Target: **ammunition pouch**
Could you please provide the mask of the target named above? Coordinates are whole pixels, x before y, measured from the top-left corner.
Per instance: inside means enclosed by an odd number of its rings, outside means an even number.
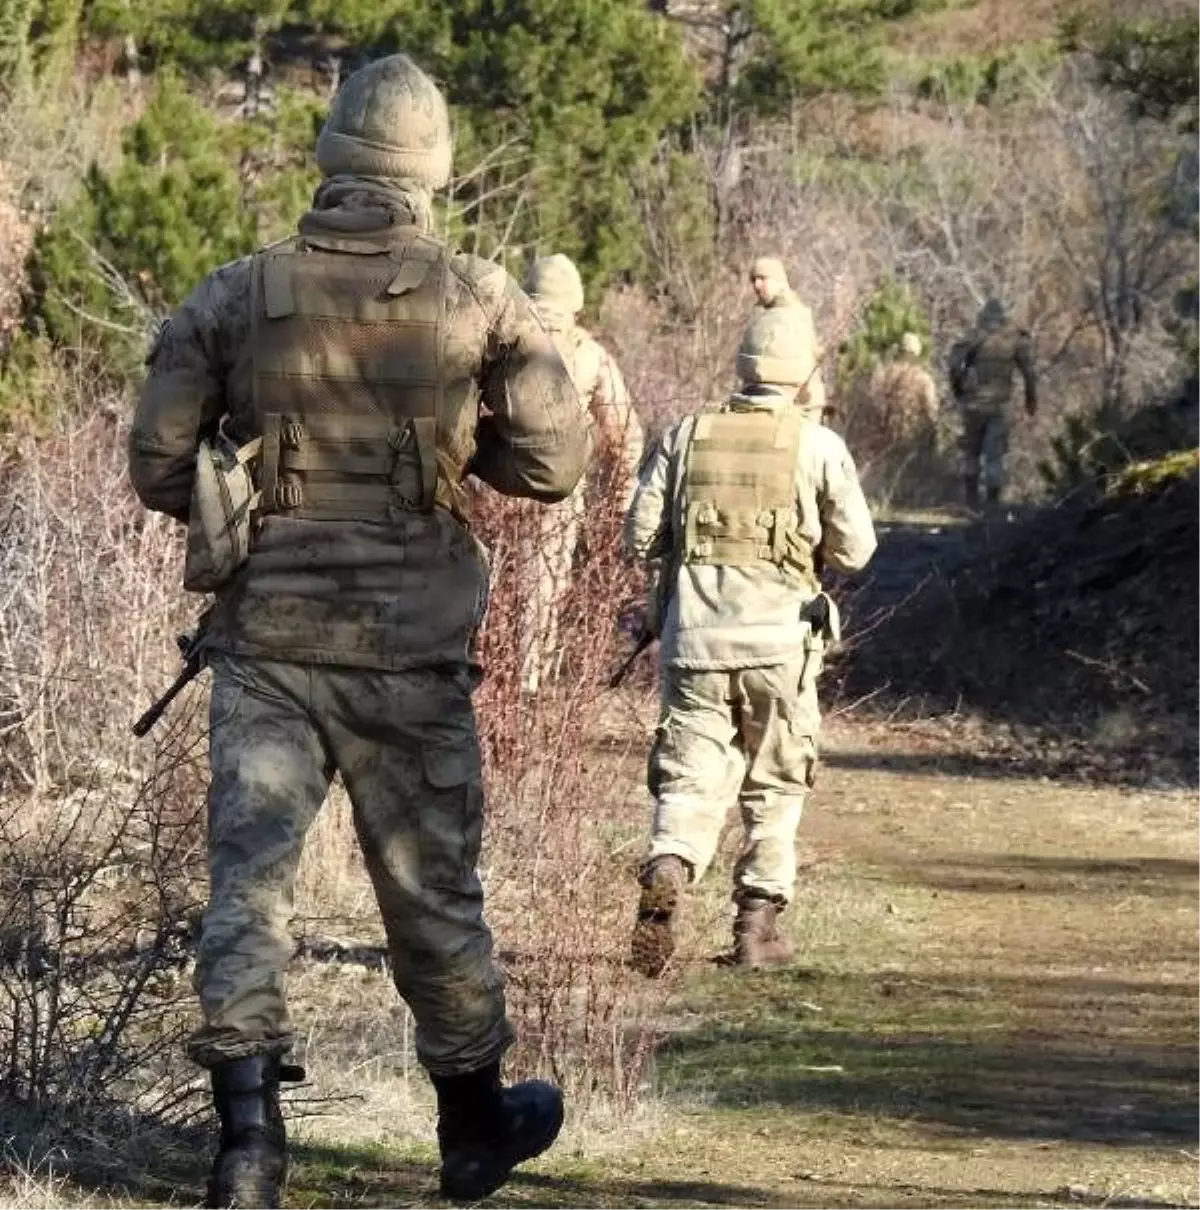
[[[254,484],[250,465],[260,454],[263,442],[259,437],[238,448],[223,431],[210,440],[204,438],[199,444],[189,512],[184,575],[185,590],[201,593],[213,592],[225,585],[248,557],[253,516],[260,504],[261,497]]]
[[[776,415],[762,412],[709,414],[698,418],[688,448],[685,475],[687,506],[684,520],[684,563],[751,567],[771,564],[806,586],[817,588],[811,546],[797,528],[795,476],[804,419],[799,409],[790,407]]]

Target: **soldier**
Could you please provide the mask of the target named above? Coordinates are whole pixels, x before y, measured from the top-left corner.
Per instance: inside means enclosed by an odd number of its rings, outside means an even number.
[[[836,610],[820,589],[818,566],[849,572],[865,567],[876,546],[873,526],[852,459],[841,438],[794,407],[809,361],[798,355],[794,328],[782,312],[770,309],[749,325],[736,360],[741,388],[721,411],[688,416],[668,431],[643,468],[625,526],[626,549],[633,557],[661,559],[667,568],[661,625],[662,708],[647,779],[656,805],[648,855],[639,877],[642,889],[632,941],[632,964],[648,976],[660,975],[674,950],[673,919],[684,884],[700,879],[712,860],[728,806],[739,803],[746,840],[735,873],[734,959],[749,967],[788,960],[792,949],[777,931],[777,918],[792,896],[796,871],[794,837],[814,776],[820,718],[816,690],[824,643],[837,635]]]
[[[820,420],[828,415],[824,382],[821,367],[824,355],[816,334],[813,314],[790,287],[782,261],[774,257],[759,257],[751,265],[750,278],[756,297],[757,306],[768,311],[774,310],[787,315],[796,327],[795,345],[796,357],[805,365],[802,396],[797,405],[814,420]]]
[[[559,615],[585,516],[614,505],[622,514],[632,497],[643,450],[642,428],[615,360],[576,320],[584,304],[583,284],[576,267],[566,255],[556,254],[535,260],[524,284],[569,371],[578,394],[582,414],[594,425],[597,453],[586,479],[564,503],[540,511],[537,525],[533,592],[527,596],[522,641],[522,685],[527,693],[536,693],[543,679],[555,675],[560,658]]]
[[[949,374],[952,393],[962,412],[963,435],[962,439],[963,477],[966,504],[973,512],[979,510],[981,474],[987,503],[991,508],[999,504],[1005,483],[1005,462],[1009,441],[1010,413],[1014,370],[1019,372],[1024,382],[1026,413],[1033,418],[1037,409],[1037,386],[1034,366],[1033,343],[1029,333],[1010,322],[1004,305],[997,298],[989,299],[979,313],[974,331],[952,348],[949,361]]]
[[[938,394],[936,384],[921,360],[922,342],[915,333],[905,332],[901,338],[899,355],[880,362],[871,373],[868,390],[874,408],[884,416],[889,435],[898,441],[909,438],[922,429],[932,429],[936,424],[938,413]]]
[[[472,646],[488,594],[485,555],[464,525],[462,479],[468,471],[503,493],[552,503],[568,497],[585,470],[590,440],[567,371],[523,291],[494,263],[452,251],[428,234],[432,194],[449,180],[452,141],[445,99],[408,57],[393,54],[352,73],[334,100],[315,149],[323,180],[294,237],[216,270],[187,299],[155,342],[130,438],[130,477],[145,506],[183,520],[194,512],[201,439],[231,440],[253,464],[261,497],[243,562],[218,592],[205,646],[212,671],[209,819],[211,890],[194,974],[204,1022],[188,1043],[191,1057],[209,1070],[222,1132],[209,1186],[209,1206],[278,1206],[286,1176],[286,1141],[278,1085],[303,1073],[281,1062],[294,1041],[285,1003],[285,969],[293,946],[287,928],[301,847],[336,771],[342,775],[387,933],[395,983],[416,1018],[416,1050],[437,1091],[442,1195],[474,1202],[501,1185],[516,1164],[550,1147],[562,1124],[562,1095],[545,1082],[501,1085],[500,1060],[512,1037],[476,871],[484,813],[480,755],[470,697],[477,675]]]

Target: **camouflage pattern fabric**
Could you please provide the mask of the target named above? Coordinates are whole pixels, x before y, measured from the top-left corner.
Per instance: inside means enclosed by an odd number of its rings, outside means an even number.
[[[649,761],[648,786],[656,802],[647,860],[674,854],[691,865],[693,878],[699,881],[714,857],[729,806],[738,804],[745,839],[734,874],[735,893],[749,891],[783,905],[791,899],[796,875],[795,836],[815,772],[820,720],[816,689],[820,655],[814,650],[809,658],[783,664],[725,671],[664,670],[661,718]]]
[[[521,635],[522,684],[526,692],[536,693],[542,681],[556,677],[562,660],[559,619],[562,601],[570,582],[576,551],[586,518],[602,509],[616,508],[623,512],[633,495],[643,448],[643,430],[616,361],[589,332],[542,302],[538,308],[569,371],[579,397],[579,407],[593,426],[594,454],[587,475],[569,499],[539,513],[532,547],[524,561],[532,570],[530,589],[525,596]]]
[[[440,507],[430,513],[400,512],[394,522],[305,520],[267,513],[256,531],[248,561],[217,601],[209,637],[212,648],[246,656],[385,669],[467,663],[487,592],[487,566],[479,545],[459,520]],[[503,269],[479,258],[455,253],[450,259],[443,359],[450,430],[437,438],[465,451],[471,473],[501,492],[549,502],[564,499],[576,487],[587,465],[591,437],[569,375],[529,300]],[[157,342],[132,426],[129,466],[133,485],[147,507],[184,519],[188,509],[199,436],[222,424],[238,444],[256,436],[250,341],[252,264],[248,258],[219,268],[188,297]],[[402,189],[339,177],[322,185],[315,208],[300,222],[301,235],[387,242],[409,235],[422,219]],[[490,414],[480,419],[480,399]]]
[[[726,670],[787,663],[803,658],[808,625],[800,620],[802,610],[815,593],[812,585],[775,566],[733,566],[684,562],[677,557],[686,536],[686,482],[682,471],[697,418],[690,415],[668,430],[646,461],[623,528],[626,552],[641,559],[661,558],[672,571],[666,588],[667,602],[659,650],[664,666],[705,670]],[[851,455],[839,435],[807,418],[802,426],[795,478],[796,529],[808,548],[820,552],[826,567],[850,573],[866,565],[877,545],[870,514]],[[726,407],[741,411],[768,411],[793,406],[790,394],[734,395]]]
[[[584,491],[578,487],[567,501],[540,510],[531,527],[531,540],[522,552],[522,565],[529,569],[528,589],[523,595],[520,637],[521,683],[526,693],[536,693],[543,682],[555,679],[560,671],[563,649],[559,622],[562,603],[571,581],[574,558],[585,514]]]
[[[482,834],[483,795],[480,756],[471,701],[472,678],[466,669],[384,672],[318,667],[213,656],[209,830],[211,889],[195,976],[204,1022],[189,1042],[190,1057],[205,1066],[247,1056],[285,1053],[293,1043],[285,998],[285,974],[294,947],[288,928],[296,873],[306,835],[321,807],[335,771],[340,773],[352,802],[354,823],[385,926],[396,987],[415,1015],[417,1056],[430,1073],[452,1075],[474,1071],[499,1058],[511,1040],[501,976],[492,959],[492,939],[483,917],[483,892],[476,870]]]
[[[1002,492],[1007,483],[1007,457],[1010,440],[1010,423],[1007,415],[990,410],[966,409],[962,414],[963,431],[961,444],[963,476],[972,482],[981,485],[994,499]]]
[[[938,392],[933,378],[919,362],[905,358],[882,362],[872,371],[867,387],[873,414],[879,416],[889,436],[897,440],[904,440],[936,424],[938,413]]]

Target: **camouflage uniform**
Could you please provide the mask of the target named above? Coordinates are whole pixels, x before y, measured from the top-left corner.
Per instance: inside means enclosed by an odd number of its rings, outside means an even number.
[[[760,308],[779,311],[787,315],[795,325],[794,345],[796,358],[802,366],[804,392],[797,405],[814,420],[821,421],[828,413],[824,379],[821,369],[824,354],[817,337],[812,310],[802,302],[791,288],[782,262],[776,257],[759,257],[751,265],[750,278],[755,291],[757,304]]]
[[[559,627],[560,606],[570,583],[574,557],[586,518],[612,506],[623,512],[632,497],[643,449],[643,432],[619,368],[612,356],[575,320],[584,303],[582,282],[574,264],[565,256],[558,254],[536,260],[524,283],[573,379],[583,414],[593,426],[597,454],[586,477],[566,501],[540,511],[528,560],[533,564],[532,591],[526,594],[521,643],[522,684],[526,691],[534,694],[543,680],[556,675],[562,655]]]
[[[1031,335],[1010,322],[1002,303],[991,298],[980,311],[974,331],[951,349],[949,370],[952,391],[962,413],[962,469],[966,502],[972,510],[979,508],[981,476],[987,503],[998,504],[1006,482],[1006,459],[1010,437],[1010,410],[1015,370],[1024,380],[1026,412],[1032,417],[1037,409],[1037,388]]]
[[[284,995],[294,880],[304,839],[336,771],[342,773],[388,937],[394,980],[416,1019],[418,1057],[434,1078],[444,1116],[465,1101],[503,1134],[502,1097],[528,1095],[530,1086],[499,1090],[499,1059],[512,1037],[476,872],[484,795],[471,697],[474,638],[487,604],[488,570],[484,552],[465,525],[462,481],[468,471],[501,492],[551,502],[567,498],[585,471],[590,441],[567,370],[523,291],[493,262],[451,251],[428,235],[431,191],[446,184],[450,167],[449,119],[443,97],[414,63],[398,54],[368,65],[344,82],[316,147],[324,179],[294,238],[216,270],[183,302],[153,348],[130,439],[130,478],[146,507],[186,519],[200,438],[220,428],[238,444],[264,439],[254,476],[263,494],[247,560],[218,594],[206,641],[213,673],[209,818],[211,889],[195,976],[204,1020],[188,1046],[194,1060],[211,1068],[223,1134],[209,1197],[263,1206],[280,1195],[283,1136],[277,1101],[278,1057],[293,1044]],[[443,1140],[443,1185],[475,1196],[502,1170],[501,1181],[525,1144],[497,1145],[462,1178],[461,1123]]]
[[[880,362],[873,370],[867,388],[874,408],[884,416],[888,434],[896,440],[905,440],[923,429],[932,429],[936,424],[938,413],[938,392],[935,382],[920,360],[922,348],[919,336],[906,332],[902,338],[900,356]]]
[[[649,788],[656,802],[634,958],[646,973],[657,973],[672,945],[662,929],[641,927],[652,914],[671,917],[654,885],[665,860],[678,859],[692,881],[702,876],[713,857],[728,806],[740,804],[746,842],[734,878],[739,917],[769,908],[770,920],[791,898],[795,876],[794,834],[814,776],[820,719],[816,691],[823,644],[837,626],[819,620],[815,551],[832,568],[848,572],[864,567],[876,547],[873,527],[850,454],[839,437],[792,406],[808,364],[793,355],[793,329],[770,310],[748,329],[737,364],[743,388],[720,412],[687,417],[668,431],[647,461],[626,520],[625,543],[632,556],[661,558],[669,569],[667,602],[661,628],[662,710],[649,765]]]

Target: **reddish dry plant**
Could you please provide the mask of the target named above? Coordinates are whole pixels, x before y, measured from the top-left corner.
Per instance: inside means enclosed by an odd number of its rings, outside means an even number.
[[[491,804],[484,870],[521,1036],[517,1066],[552,1074],[580,1094],[628,1107],[645,1077],[661,988],[641,987],[623,960],[636,890],[633,871],[646,822],[638,776],[644,736],[613,725],[607,678],[633,642],[617,622],[642,597],[641,581],[619,556],[619,512],[609,483],[594,478],[574,576],[561,604],[563,656],[558,677],[533,698],[521,697],[520,633],[537,521],[535,506],[480,493],[478,528],[493,550],[494,578],[491,606],[479,645],[488,674],[478,694]],[[70,801],[85,804],[80,860],[109,851],[127,824],[117,801],[163,804],[154,746],[132,739],[129,725],[178,668],[173,636],[192,622],[198,603],[177,588],[182,553],[177,526],[138,508],[124,477],[124,426],[96,415],[50,439],[23,443],[0,488],[0,808],[3,820],[56,819]],[[160,729],[162,741],[203,758],[202,689],[188,692]],[[169,800],[195,824],[204,791],[201,760],[188,762],[186,784],[173,774]],[[360,857],[333,850],[316,854],[321,861],[344,861],[366,887]],[[131,927],[154,931],[156,920],[129,905]],[[44,857],[55,831],[29,835]],[[96,791],[79,800],[81,779]],[[54,1031],[37,1044],[53,1049]],[[13,901],[0,913],[24,911]]]
[[[522,628],[537,533],[536,507],[490,495],[479,500],[476,526],[493,552],[492,599],[479,648],[487,673],[478,696],[489,796],[485,872],[491,917],[509,979],[510,1003],[521,1033],[514,1056],[520,1071],[550,1075],[566,1086],[577,1104],[595,1099],[628,1110],[644,1085],[668,984],[647,984],[625,964],[637,890],[635,872],[647,824],[640,778],[645,731],[612,721],[617,710],[607,681],[633,643],[628,622],[642,602],[643,583],[620,555],[620,516],[610,474],[600,472],[589,484],[587,511],[571,582],[560,603],[561,659],[557,676],[533,695],[522,693]]]

